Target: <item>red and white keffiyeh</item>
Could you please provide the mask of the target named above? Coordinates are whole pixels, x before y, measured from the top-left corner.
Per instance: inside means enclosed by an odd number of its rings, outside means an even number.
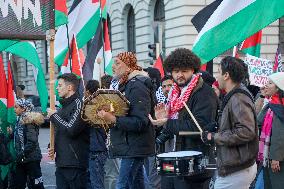
[[[187,102],[193,90],[196,86],[200,77],[200,74],[196,74],[195,76],[194,74],[190,82],[187,86],[182,89],[181,90],[175,82],[172,89],[172,90],[169,96],[168,108],[169,112],[169,118],[173,119],[177,119],[178,112],[184,107],[184,106],[183,102]]]

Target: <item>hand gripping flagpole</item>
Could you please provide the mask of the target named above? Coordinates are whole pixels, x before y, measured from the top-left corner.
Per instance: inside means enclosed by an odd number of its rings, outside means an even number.
[[[54,88],[55,78],[55,72],[54,55],[54,47],[55,33],[55,29],[50,29],[46,39],[50,41],[50,70],[49,68],[50,74],[50,108],[51,110],[55,110],[55,93]],[[50,122],[50,150],[52,150],[54,152],[54,125]],[[51,160],[54,160],[54,153],[50,156]]]
[[[202,128],[200,126],[192,113],[185,102],[183,102],[184,105],[187,111],[197,127],[200,132],[188,132],[188,134],[185,132],[181,132],[180,135],[193,135],[200,134],[202,137],[202,132],[203,132]]]

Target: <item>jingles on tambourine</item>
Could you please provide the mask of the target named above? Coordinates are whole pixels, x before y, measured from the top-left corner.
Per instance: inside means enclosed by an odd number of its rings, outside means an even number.
[[[104,110],[108,112],[112,112],[115,116],[123,116],[127,115],[129,108],[130,103],[129,102],[123,95],[120,91],[114,90],[104,89],[100,89],[88,97],[84,100],[83,107],[81,112],[81,116],[84,121],[88,121],[93,126],[99,128],[103,128],[107,130],[111,124],[111,123],[104,120],[97,116],[97,112],[101,110]]]

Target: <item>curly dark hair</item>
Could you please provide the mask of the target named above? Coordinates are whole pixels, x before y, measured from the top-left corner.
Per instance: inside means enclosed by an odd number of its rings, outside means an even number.
[[[87,90],[92,94],[97,91],[100,87],[99,81],[95,80],[89,80],[86,84],[85,89],[86,87],[86,91]]]
[[[226,74],[224,73],[228,72],[230,77],[232,81],[236,83],[240,83],[244,81],[246,74],[246,68],[245,68],[243,60],[234,57],[228,56],[221,60],[221,68],[222,74]]]
[[[195,74],[196,73],[199,71],[201,62],[198,56],[194,54],[191,50],[184,48],[177,48],[179,49],[175,49],[172,53],[171,51],[170,55],[165,59],[164,64],[164,68],[165,68],[167,72],[171,72],[175,69],[193,69]]]

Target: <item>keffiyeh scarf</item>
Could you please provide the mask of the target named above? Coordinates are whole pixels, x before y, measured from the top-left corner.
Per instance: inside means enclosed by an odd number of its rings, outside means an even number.
[[[184,106],[183,102],[187,102],[193,90],[196,86],[200,77],[200,74],[195,74],[197,75],[193,75],[191,80],[187,86],[182,89],[181,90],[175,82],[169,95],[168,104],[169,114],[169,118],[172,119],[177,119],[178,115],[178,113]]]

